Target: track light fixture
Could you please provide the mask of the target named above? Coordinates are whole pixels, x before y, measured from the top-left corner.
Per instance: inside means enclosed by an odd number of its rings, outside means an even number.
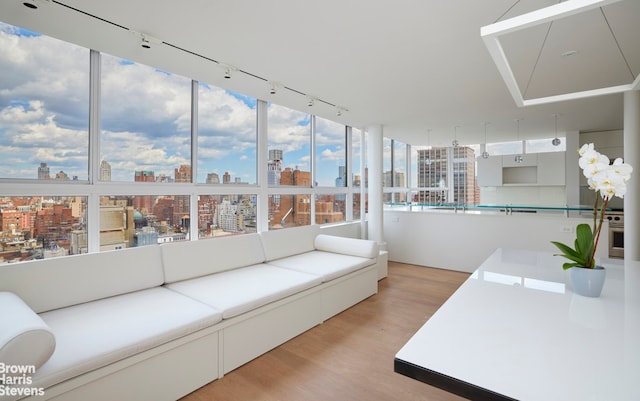
[[[220,67],[224,69],[224,76],[223,74],[224,79],[231,79],[232,77],[233,72],[238,71],[239,71],[237,68],[229,64],[223,63],[218,63]]]
[[[308,101],[307,106],[310,107],[314,106],[315,102],[316,101],[312,98],[309,98]]]
[[[22,4],[26,7],[34,10],[39,8],[38,4],[48,4],[52,3],[52,0],[31,0],[27,1],[24,1]]]
[[[284,87],[278,82],[272,81],[268,81],[269,87],[269,94],[271,95],[275,95],[281,87]]]
[[[161,40],[149,35],[148,34],[132,30],[130,30],[133,34],[137,36],[139,40],[139,45],[144,49],[151,49],[153,44],[161,44],[162,42]]]
[[[151,44],[149,40],[144,36],[143,37],[142,35],[140,44],[142,48],[146,49],[150,49],[151,48]]]

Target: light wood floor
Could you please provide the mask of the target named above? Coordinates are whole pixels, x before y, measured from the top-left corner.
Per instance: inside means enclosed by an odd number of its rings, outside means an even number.
[[[181,401],[298,401],[337,401],[348,400],[361,401],[462,400],[460,398],[428,385],[393,372],[394,355],[415,332],[462,283],[470,275],[463,273],[389,262],[389,277],[379,282],[379,293],[295,338],[192,393],[184,397]]]

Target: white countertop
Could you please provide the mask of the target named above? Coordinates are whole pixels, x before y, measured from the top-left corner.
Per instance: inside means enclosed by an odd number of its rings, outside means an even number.
[[[608,271],[605,285],[600,298],[589,298],[573,294],[567,273],[560,267],[565,260],[550,253],[508,249],[498,249],[486,260],[396,355],[396,359],[519,400],[566,400],[571,401],[640,400],[640,262],[601,261]]]

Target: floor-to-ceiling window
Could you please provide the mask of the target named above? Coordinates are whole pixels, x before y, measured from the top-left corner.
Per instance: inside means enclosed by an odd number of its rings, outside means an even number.
[[[2,72],[0,98],[0,179],[4,188],[0,196],[0,261],[14,261],[248,233],[263,229],[340,222],[360,215],[352,210],[360,190],[348,185],[347,172],[353,153],[346,150],[350,127],[310,114],[249,97],[133,61],[90,50],[0,22],[0,65]],[[268,203],[268,215],[260,216],[258,202]],[[259,130],[260,110],[266,110],[266,126]],[[268,165],[257,166],[260,158]],[[266,179],[259,178],[266,168]]]

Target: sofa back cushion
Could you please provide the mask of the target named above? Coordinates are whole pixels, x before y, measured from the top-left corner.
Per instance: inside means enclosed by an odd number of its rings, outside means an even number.
[[[315,246],[316,250],[341,254],[362,257],[372,259],[376,258],[379,254],[379,246],[376,241],[351,238],[320,234],[315,239]]]
[[[312,225],[267,231],[260,233],[265,256],[267,261],[275,260],[285,257],[312,251],[314,250],[314,241],[320,230],[318,225]]]
[[[207,275],[246,266],[262,263],[265,259],[260,238],[257,234],[252,233],[219,238],[162,244],[161,247],[165,282],[170,283]]]
[[[159,246],[144,247],[77,255],[19,263],[0,265],[0,291],[9,291],[15,293],[32,309],[38,313],[161,285],[164,281]]]

